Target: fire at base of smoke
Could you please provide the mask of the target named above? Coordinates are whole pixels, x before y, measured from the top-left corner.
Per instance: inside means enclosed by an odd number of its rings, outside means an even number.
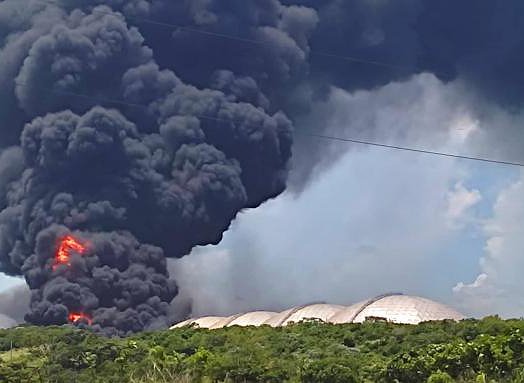
[[[60,266],[71,267],[70,259],[73,252],[80,255],[83,255],[87,249],[85,245],[81,243],[78,239],[70,235],[68,235],[61,239],[60,239],[56,253],[53,266],[53,270],[55,270]]]

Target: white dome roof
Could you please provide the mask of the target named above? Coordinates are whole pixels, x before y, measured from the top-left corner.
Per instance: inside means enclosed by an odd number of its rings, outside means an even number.
[[[295,308],[290,314],[280,325],[284,326],[291,323],[297,323],[307,319],[318,319],[327,322],[331,316],[332,316],[345,308],[346,307],[338,305],[322,304],[313,304],[307,306],[299,307]]]
[[[237,317],[227,325],[228,327],[237,325],[238,326],[259,326],[277,314],[277,313],[273,312],[263,311],[257,311],[255,312],[251,312],[243,314]]]
[[[231,322],[241,315],[242,314],[238,314],[227,317],[222,317],[216,322],[211,325],[210,329],[216,329],[225,327]]]
[[[330,318],[330,323],[338,324],[347,323],[353,323],[354,319],[362,307],[370,300],[365,300],[367,301],[362,301],[350,306],[348,306],[343,309],[339,311]]]
[[[424,298],[399,294],[389,294],[380,296],[349,306],[345,306],[325,304],[313,304],[296,307],[278,313],[263,311],[257,311],[225,317],[210,316],[187,320],[176,324],[172,328],[182,327],[188,325],[195,325],[201,328],[213,329],[234,326],[252,326],[269,325],[273,327],[285,326],[291,323],[296,323],[308,319],[317,319],[334,324],[351,323],[360,323],[368,319],[379,318],[390,322],[408,324],[417,324],[424,321],[441,320],[447,319],[456,320],[464,319],[463,315],[449,307],[437,302]]]
[[[214,327],[213,326],[218,322],[224,319],[224,317],[212,316],[205,316],[207,317],[203,317],[194,319],[190,319],[179,323],[174,325],[172,328],[176,328],[183,327],[189,325],[194,325],[200,328],[205,328],[209,329]]]
[[[416,324],[425,321],[450,319],[457,320],[465,319],[463,315],[447,306],[421,297],[398,295],[387,296],[380,299],[365,307],[355,318],[354,322],[359,323],[365,321],[367,317],[382,317],[392,322],[399,323]]]
[[[271,317],[262,324],[266,325],[270,325],[272,327],[277,327],[281,326],[284,321],[298,308],[292,308],[287,310],[286,310],[276,314],[275,315]]]

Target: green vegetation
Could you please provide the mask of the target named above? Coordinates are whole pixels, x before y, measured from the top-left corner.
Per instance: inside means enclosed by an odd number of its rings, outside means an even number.
[[[460,382],[488,383],[495,382],[524,382],[524,321],[518,320],[503,321],[494,316],[479,321],[469,320],[456,323],[450,321],[425,323],[415,326],[374,323],[333,325],[310,321],[282,328],[258,327],[243,328],[234,327],[211,331],[191,328],[145,333],[124,339],[107,339],[88,332],[70,327],[23,327],[0,331],[0,382],[131,383],[173,382],[178,383],[201,382],[288,382],[329,383],[374,382],[437,383]]]

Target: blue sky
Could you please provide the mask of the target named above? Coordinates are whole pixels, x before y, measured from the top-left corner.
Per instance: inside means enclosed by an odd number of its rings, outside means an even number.
[[[478,189],[483,197],[472,209],[475,219],[461,231],[455,239],[451,241],[443,252],[433,257],[434,268],[439,268],[448,263],[447,272],[439,275],[438,283],[428,286],[435,291],[440,290],[440,294],[449,294],[449,285],[455,282],[474,279],[480,271],[479,258],[483,255],[486,238],[482,230],[481,223],[493,215],[493,207],[500,192],[516,181],[521,173],[513,167],[491,164],[468,162],[469,178],[465,184],[468,189]]]

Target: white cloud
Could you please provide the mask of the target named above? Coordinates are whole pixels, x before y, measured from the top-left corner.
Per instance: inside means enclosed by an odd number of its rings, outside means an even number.
[[[497,314],[508,317],[519,317],[524,316],[524,298],[522,294],[524,287],[524,279],[521,274],[524,269],[524,171],[521,178],[506,189],[501,192],[494,207],[493,216],[485,223],[484,228],[487,237],[484,256],[481,260],[481,268],[482,272],[472,284],[459,283],[453,290],[457,298],[465,308],[475,315]]]
[[[454,292],[463,292],[467,290],[471,291],[482,288],[486,286],[486,282],[488,278],[487,274],[482,273],[478,275],[478,276],[473,283],[469,284],[464,284],[463,282],[459,282],[453,289]]]
[[[457,116],[455,120],[450,122],[449,129],[450,137],[450,141],[457,146],[464,144],[468,139],[472,135],[478,132],[479,130],[480,121],[478,119],[474,119],[470,113],[466,110],[465,110]]]
[[[197,314],[219,313],[224,314],[251,309],[278,309],[311,301],[325,300],[346,303],[388,290],[415,291],[433,271],[425,265],[430,255],[427,248],[438,248],[448,236],[445,213],[447,188],[454,183],[452,162],[436,163],[431,159],[414,160],[407,154],[378,153],[372,154],[364,152],[349,154],[300,196],[287,194],[241,216],[219,246],[198,249],[191,255],[177,262],[175,276],[183,290],[191,293]]]
[[[332,88],[328,99],[315,103],[312,113],[296,123],[301,130],[346,138],[433,150],[445,148],[450,151],[455,151],[475,131],[477,124],[474,116],[470,116],[469,96],[459,83],[444,84],[431,74],[420,74],[405,82],[394,82],[375,90],[362,90],[351,93],[339,88]],[[363,150],[368,148],[357,145],[317,140],[297,135],[294,157],[294,171],[291,177],[291,184],[299,182],[312,167],[315,174],[320,174],[348,150]]]
[[[219,245],[199,248],[189,256],[174,263],[173,270],[183,293],[194,300],[194,315],[217,314],[223,315],[246,310],[263,309],[276,310],[313,301],[327,301],[347,304],[372,295],[390,291],[402,291],[445,300],[449,298],[451,281],[439,287],[449,268],[458,268],[461,260],[451,258],[439,263],[439,257],[460,234],[472,207],[481,200],[481,191],[463,186],[468,184],[468,163],[453,159],[389,150],[332,143],[335,165],[323,168],[305,190],[298,194],[289,192],[257,209],[243,212]],[[310,122],[342,137],[376,138],[383,142],[446,151],[457,150],[465,141],[456,139],[456,130],[466,126],[471,135],[479,125],[469,113],[466,103],[459,97],[456,85],[444,85],[432,76],[422,75],[404,83],[392,84],[377,90],[350,94],[339,89],[333,89],[330,100],[317,105]],[[299,145],[297,150],[307,157],[309,147]],[[445,298],[437,291],[448,291]]]
[[[450,227],[459,227],[466,223],[468,218],[467,214],[471,208],[480,202],[482,198],[480,191],[475,189],[469,190],[460,182],[457,182],[452,190],[447,193],[447,211],[446,213]]]

